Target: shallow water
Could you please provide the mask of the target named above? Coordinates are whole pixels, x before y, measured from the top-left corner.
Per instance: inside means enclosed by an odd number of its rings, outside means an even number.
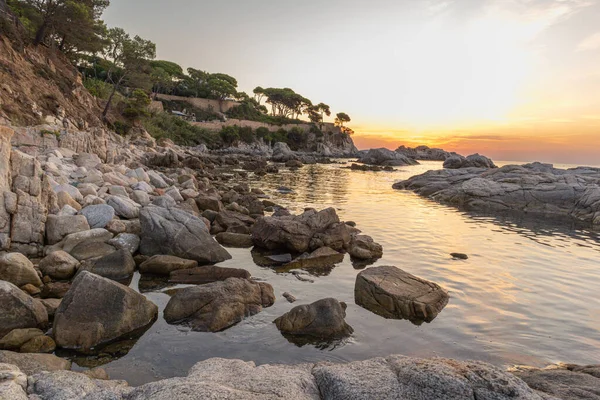
[[[354,304],[353,292],[357,270],[347,257],[326,276],[303,275],[314,283],[300,281],[291,273],[280,274],[253,264],[249,249],[228,249],[234,258],[219,265],[249,269],[252,275],[273,285],[277,298],[275,305],[223,332],[217,333],[199,333],[166,324],[162,318],[162,311],[169,298],[165,293],[145,293],[160,309],[159,319],[139,340],[126,356],[104,366],[113,379],[125,379],[134,385],[173,376],[184,376],[194,363],[212,357],[238,358],[263,363],[293,363],[326,360],[358,360],[395,353],[416,356],[435,356],[481,360],[504,366],[519,364],[542,366],[552,362],[597,363],[600,358],[600,252],[599,234],[563,224],[556,224],[537,218],[497,217],[465,213],[407,192],[391,189],[393,182],[442,166],[436,162],[423,162],[420,166],[403,167],[394,172],[357,172],[331,165],[306,166],[295,172],[284,171],[249,183],[264,190],[277,202],[295,211],[308,207],[322,208],[334,206],[343,220],[356,221],[357,227],[384,246],[384,256],[373,265],[394,265],[416,275],[436,282],[450,291],[450,302],[434,321],[417,326],[408,321],[384,319]],[[334,297],[348,304],[347,321],[356,331],[350,339],[323,349],[310,345],[299,347],[289,342],[278,331],[272,321],[296,305],[315,301],[326,297]],[[280,295],[288,290],[299,300],[291,305]],[[469,260],[452,260],[450,252],[468,253]],[[295,192],[281,195],[276,189],[285,185]],[[137,288],[138,275],[131,286]]]

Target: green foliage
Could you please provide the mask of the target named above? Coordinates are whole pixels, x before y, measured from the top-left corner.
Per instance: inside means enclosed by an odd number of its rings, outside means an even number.
[[[224,144],[229,145],[231,145],[239,140],[240,140],[239,127],[237,126],[224,126],[219,133],[219,135]]]
[[[114,122],[114,129],[119,135],[123,136],[127,134],[131,130],[132,126],[129,124],[125,122],[118,120]]]
[[[293,127],[287,134],[287,139],[286,141],[292,150],[297,150],[301,148],[306,144],[307,140],[307,133],[303,130],[297,127]]]
[[[192,125],[185,121],[177,117],[169,115],[165,113],[158,113],[142,120],[143,127],[156,139],[165,138],[173,140],[176,144],[183,145],[195,145],[203,143],[209,146],[213,146],[220,142],[217,135],[206,130]]]
[[[159,68],[163,70],[167,74],[172,77],[183,77],[184,74],[183,69],[181,66],[173,62],[164,60],[152,60],[149,64],[152,69],[156,69]]]
[[[50,130],[44,129],[40,131],[40,136],[43,137],[47,135],[52,135],[54,136],[58,139],[60,136],[60,131],[56,130]]]
[[[265,127],[260,127],[256,129],[255,133],[258,138],[261,138],[270,141],[270,133],[271,133],[269,129]]]
[[[251,127],[240,127],[239,130],[239,136],[242,141],[249,144],[255,142],[256,137]]]
[[[135,89],[132,94],[131,97],[126,100],[126,105],[123,114],[126,117],[133,120],[137,120],[141,117],[149,115],[148,107],[152,101],[147,94],[143,90],[139,89]]]
[[[344,127],[344,123],[350,122],[351,120],[347,113],[339,112],[341,113],[337,113],[336,116],[335,122],[336,126]]]
[[[266,88],[268,89],[261,90],[266,98],[266,102],[272,106],[272,115],[276,116],[291,118],[297,118],[309,108],[312,104],[310,100],[296,93],[291,88],[285,88],[281,89],[277,88]]]
[[[83,83],[86,89],[94,96],[105,100],[109,97],[112,90],[112,86],[105,82],[105,81],[93,78],[84,79]]]

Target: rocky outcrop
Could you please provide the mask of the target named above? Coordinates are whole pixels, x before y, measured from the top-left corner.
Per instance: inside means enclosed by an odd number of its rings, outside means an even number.
[[[533,163],[524,165],[510,165],[495,169],[468,168],[453,170],[443,170],[431,171],[394,184],[394,189],[407,189],[440,202],[469,210],[492,211],[511,211],[537,215],[557,217],[568,217],[592,225],[600,225],[600,169],[583,167],[568,170],[558,169],[548,164]]]
[[[172,255],[186,259],[196,260],[200,263],[207,264],[220,262],[231,258],[231,255],[212,238],[205,223],[201,219],[181,210],[164,208],[153,206],[143,208],[140,214],[140,220],[142,232],[141,238],[140,253],[149,256],[161,254],[166,255]]]
[[[414,323],[431,322],[447,304],[449,299],[447,291],[436,284],[414,276],[393,266],[380,266],[366,269],[357,275],[355,286],[355,303],[385,318],[407,319]]]
[[[66,370],[70,370],[72,365],[70,361],[51,354],[26,354],[9,351],[0,351],[0,363],[15,365],[24,373],[30,375],[36,374],[42,372],[48,372]]]
[[[497,168],[497,167],[490,158],[478,154],[474,154],[466,157],[459,155],[453,155],[445,159],[443,167],[449,169],[472,168]]]
[[[360,155],[358,162],[365,164],[383,166],[400,166],[415,165],[419,163],[417,161],[401,153],[384,148],[379,148],[375,149],[371,149]]]
[[[241,321],[246,317],[256,314],[261,311],[263,307],[269,307],[274,303],[275,299],[272,286],[263,282],[254,282],[249,280],[236,278],[230,278],[220,282],[216,282],[195,287],[190,287],[179,290],[170,300],[164,311],[164,319],[171,324],[184,324],[196,331],[215,332],[223,330]]]
[[[142,295],[128,287],[86,271],[82,271],[78,274],[56,312],[53,328],[54,335],[57,345],[63,348],[86,352],[97,346],[120,338],[133,332],[144,328],[154,321],[158,312],[157,306],[150,302]]]
[[[13,367],[13,374],[3,374],[22,386],[27,382],[27,392],[32,398],[73,400],[84,399],[136,400],[157,399],[220,399],[265,400],[289,399],[300,400],[342,399],[463,400],[467,399],[488,400],[560,400],[542,391],[535,391],[522,380],[506,371],[482,362],[452,360],[440,358],[420,359],[395,355],[387,357],[339,364],[327,363],[288,365],[266,364],[258,366],[251,362],[218,358],[212,358],[198,363],[192,367],[187,377],[166,379],[131,388],[124,381],[104,381],[92,378],[84,374],[70,371],[59,371],[31,374],[26,381]],[[598,385],[594,380],[593,385],[578,391],[577,387],[573,388],[573,397],[560,397],[566,399],[589,400],[594,398]]]
[[[292,335],[307,336],[320,340],[326,340],[341,339],[351,335],[354,330],[345,322],[346,312],[346,304],[335,299],[331,298],[326,298],[307,305],[301,305],[297,306],[274,321],[278,329],[284,334]]]
[[[434,161],[444,161],[449,158],[453,156],[460,156],[454,152],[449,152],[442,149],[436,148],[431,148],[427,146],[418,146],[414,148],[408,147],[402,145],[395,150],[395,151],[415,160]]]
[[[533,389],[546,394],[551,395],[563,400],[596,400],[600,399],[600,365],[581,366],[569,364],[559,364],[557,365],[552,365],[543,369],[533,368],[518,368],[512,372],[524,381]]]

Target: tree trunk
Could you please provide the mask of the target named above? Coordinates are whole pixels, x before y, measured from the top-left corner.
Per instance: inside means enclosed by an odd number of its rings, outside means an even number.
[[[113,89],[108,99],[102,114],[103,118],[106,118],[107,115],[113,98],[117,90],[117,88],[118,84],[114,84],[116,85],[113,85]]]
[[[40,27],[36,33],[34,44],[36,46],[43,42],[45,38],[48,25],[47,21],[44,21],[44,22]]]

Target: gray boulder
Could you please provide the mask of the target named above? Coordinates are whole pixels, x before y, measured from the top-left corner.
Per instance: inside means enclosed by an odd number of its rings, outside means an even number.
[[[0,281],[0,337],[3,337],[14,329],[31,328],[38,328],[42,329],[46,327],[48,323],[48,316],[45,307],[37,300],[28,295],[10,282]]]
[[[85,216],[91,229],[100,228],[105,228],[110,221],[114,218],[115,214],[115,210],[112,206],[104,204],[98,205],[91,205],[84,208],[80,211],[81,215]]]
[[[448,169],[471,168],[497,168],[493,161],[487,157],[477,154],[473,154],[465,157],[458,155],[454,155],[447,158],[444,162],[443,167]]]
[[[345,311],[347,307],[345,303],[332,298],[326,298],[315,302],[309,305],[300,305],[295,307],[274,321],[278,329],[285,334],[309,336],[319,339],[327,340],[344,338],[351,335],[353,331],[352,327],[347,324],[344,319],[346,315]]]
[[[449,299],[447,291],[436,284],[417,277],[393,266],[370,267],[357,275],[355,286],[355,303],[385,318],[407,319],[415,323],[431,322],[447,304]]]
[[[117,215],[126,219],[135,219],[139,217],[140,209],[140,205],[134,201],[128,198],[120,196],[110,196],[107,201],[107,204],[112,207]]]
[[[140,212],[140,220],[142,232],[141,239],[140,254],[151,256],[159,254],[172,255],[186,259],[196,260],[200,263],[209,264],[221,262],[231,258],[231,255],[212,238],[203,220],[188,213],[177,209],[166,209],[154,206],[147,206]]]
[[[142,295],[130,288],[108,279],[99,276],[83,270],[75,279],[56,312],[53,328],[55,340],[59,347],[84,351],[88,351],[97,346],[120,338],[133,332],[144,328],[154,321],[158,312],[157,306],[148,300]]]
[[[19,287],[27,284],[31,284],[37,287],[42,285],[40,278],[35,270],[32,262],[21,253],[4,253],[0,255],[0,280],[9,282]]]
[[[371,165],[388,166],[400,166],[415,165],[420,164],[415,160],[401,153],[384,148],[378,148],[376,149],[371,149],[359,157],[358,162]]]
[[[108,243],[118,249],[124,249],[128,251],[132,254],[134,254],[138,251],[141,241],[140,237],[138,235],[130,233],[121,233],[112,239],[108,241]]]
[[[136,268],[136,264],[130,252],[124,248],[102,257],[95,261],[94,261],[88,272],[119,282],[124,282],[129,280],[132,276]]]
[[[275,298],[272,286],[267,283],[235,278],[230,278],[221,282],[216,282],[194,287],[190,287],[179,290],[169,301],[164,311],[164,317],[168,324],[184,324],[190,326],[194,331],[215,332],[223,330],[241,321],[246,317],[256,314],[261,311],[263,307],[269,307],[274,303]]]

